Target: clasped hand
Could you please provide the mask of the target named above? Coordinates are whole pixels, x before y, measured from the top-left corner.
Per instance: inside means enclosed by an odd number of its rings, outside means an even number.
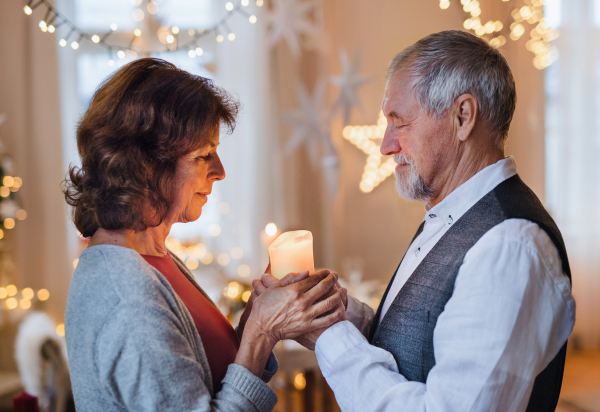
[[[242,323],[253,324],[264,331],[268,331],[275,342],[284,339],[293,339],[309,349],[313,350],[317,339],[328,327],[346,318],[345,313],[346,289],[337,287],[338,273],[331,273],[327,270],[321,270],[310,276],[307,271],[297,274],[292,273],[279,280],[267,273],[259,280],[253,281],[254,290],[248,304],[247,310],[244,314],[248,319],[242,319]]]

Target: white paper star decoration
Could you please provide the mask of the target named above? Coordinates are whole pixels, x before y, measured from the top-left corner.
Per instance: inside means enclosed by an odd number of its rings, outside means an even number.
[[[307,150],[312,165],[316,166],[318,162],[320,149],[322,150],[321,165],[325,172],[328,187],[332,195],[337,194],[337,176],[339,165],[337,152],[332,142],[329,129],[330,123],[329,111],[324,108],[323,104],[326,82],[322,79],[317,82],[311,97],[301,84],[297,84],[298,110],[284,112],[284,120],[292,126],[293,130],[290,138],[284,150],[284,154],[288,155],[303,143]]]
[[[358,92],[359,88],[370,81],[371,77],[366,75],[359,74],[360,60],[360,53],[356,53],[352,62],[349,62],[348,56],[345,50],[340,50],[340,60],[342,71],[341,75],[331,76],[330,82],[340,88],[340,93],[333,107],[334,112],[341,107],[343,111],[344,124],[348,124],[352,107],[356,107],[362,110],[363,108]]]
[[[268,35],[269,43],[273,46],[278,43],[281,39],[285,40],[292,54],[295,58],[299,57],[301,52],[299,38],[300,34],[309,34],[317,30],[309,18],[308,14],[313,7],[313,3],[309,1],[293,0],[274,0],[272,4],[272,11],[267,14],[266,18],[271,27]]]
[[[353,126],[349,125],[343,128],[343,137],[368,155],[361,181],[359,185],[360,190],[365,193],[370,192],[394,172],[395,164],[393,157],[387,156],[387,160],[382,161],[383,156],[380,151],[381,141],[385,133],[387,122],[383,112],[380,113],[377,125]]]

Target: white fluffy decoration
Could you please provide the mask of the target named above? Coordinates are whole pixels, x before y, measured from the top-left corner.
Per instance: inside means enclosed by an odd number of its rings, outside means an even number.
[[[41,312],[34,312],[24,319],[19,328],[15,344],[15,354],[23,386],[25,391],[33,395],[40,396],[43,386],[42,378],[43,372],[42,367],[44,362],[41,352],[42,345],[49,339],[53,340],[62,350],[64,358],[67,359],[66,354],[66,347],[65,340],[56,333],[56,326],[52,320],[45,314]]]

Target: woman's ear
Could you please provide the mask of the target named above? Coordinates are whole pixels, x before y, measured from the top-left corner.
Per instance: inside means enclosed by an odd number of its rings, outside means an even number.
[[[455,108],[454,119],[455,136],[461,141],[466,141],[471,134],[476,122],[478,111],[478,104],[477,99],[472,95],[468,94],[464,94],[456,98],[454,108]]]

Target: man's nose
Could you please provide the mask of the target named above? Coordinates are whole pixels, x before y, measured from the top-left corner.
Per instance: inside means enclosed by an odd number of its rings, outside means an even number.
[[[393,155],[401,152],[401,147],[397,138],[389,127],[388,127],[385,132],[383,140],[380,149],[381,155]]]

